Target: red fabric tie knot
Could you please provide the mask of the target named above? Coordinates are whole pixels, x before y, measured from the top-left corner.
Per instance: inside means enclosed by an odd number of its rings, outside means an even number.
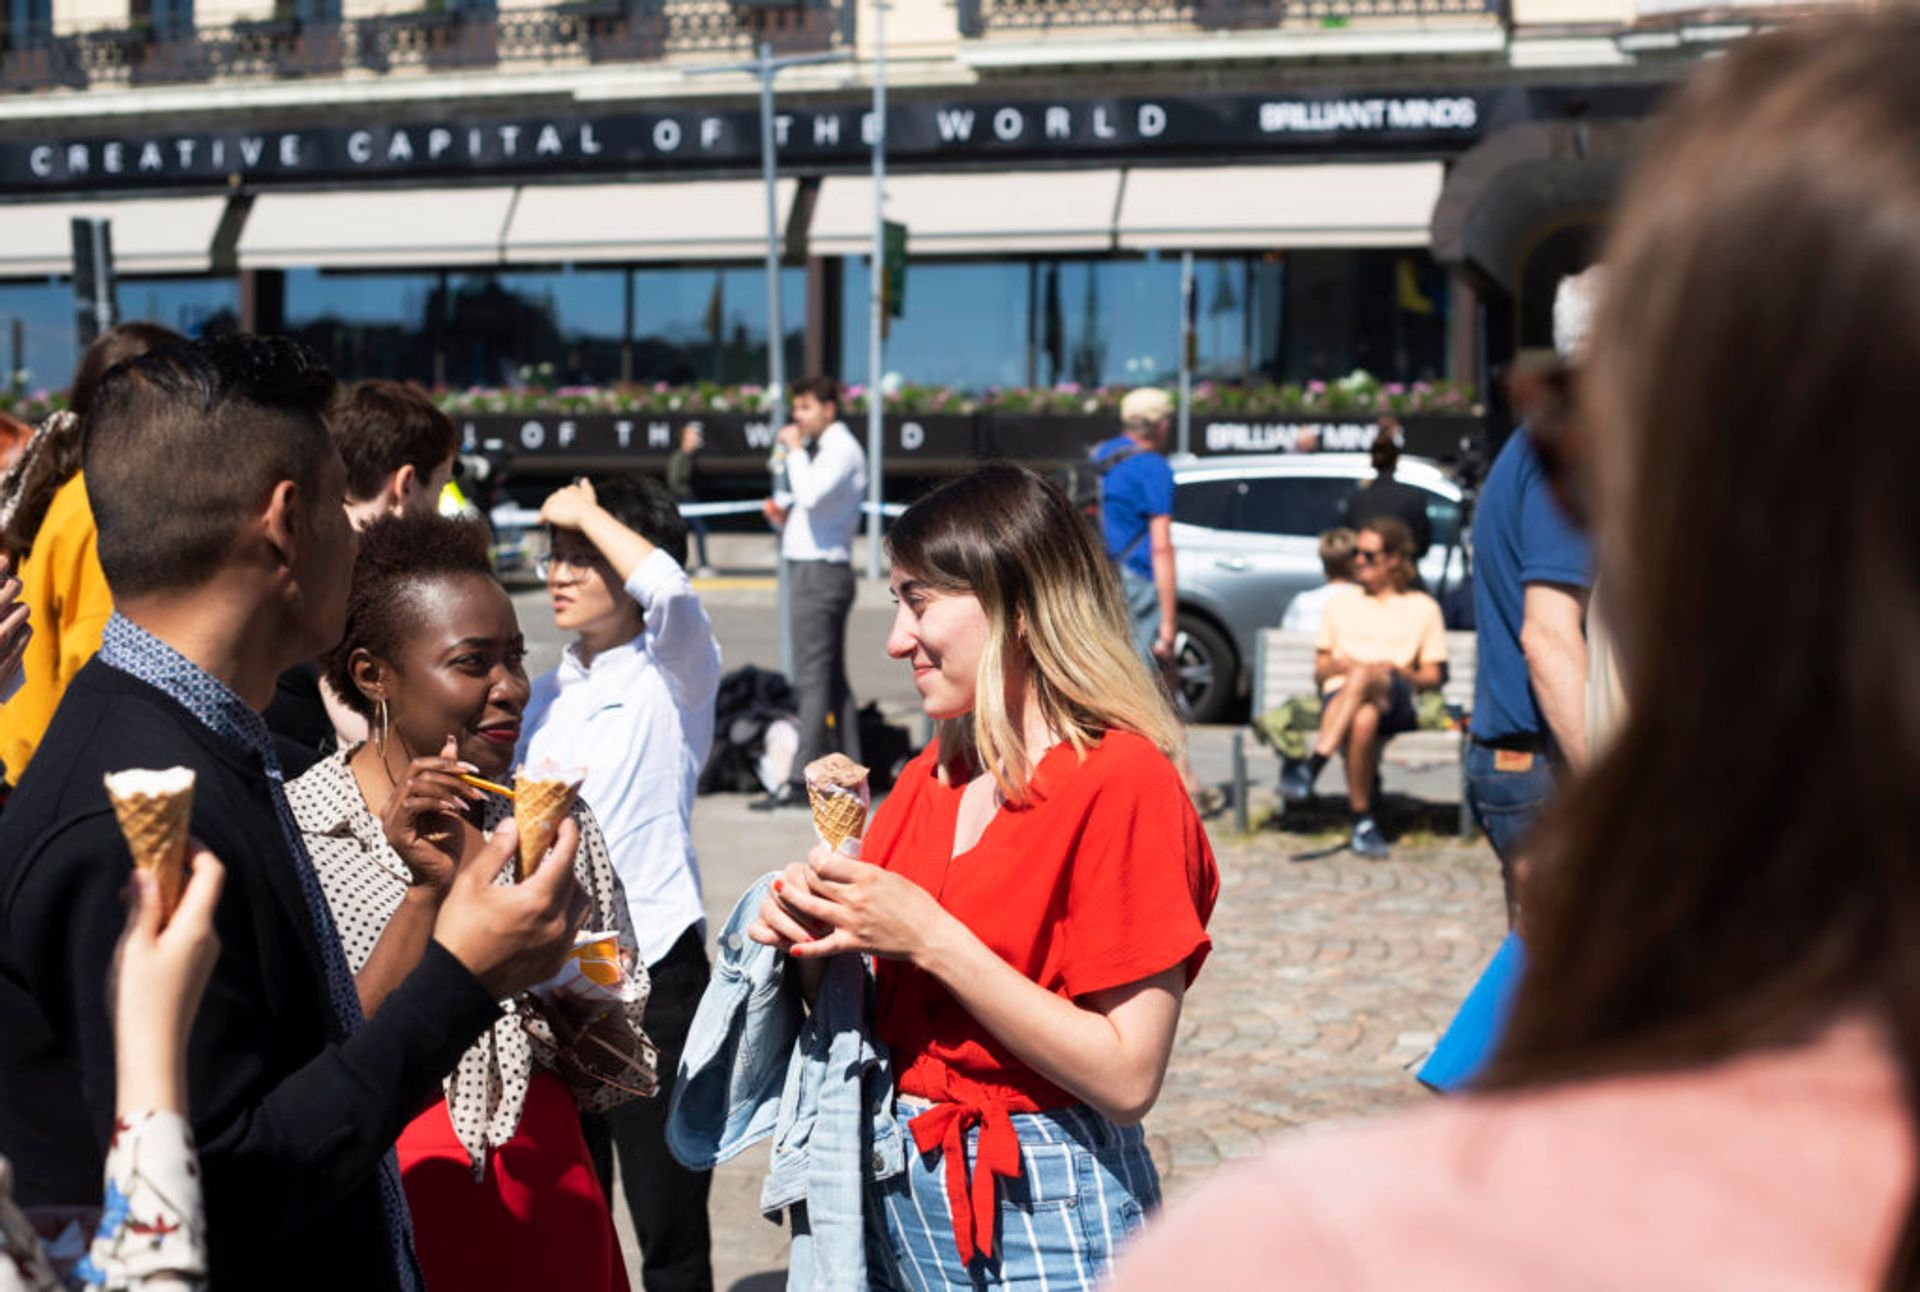
[[[944,1156],[947,1191],[959,1256],[964,1265],[976,1255],[991,1260],[995,1248],[997,1209],[995,1178],[1018,1179],[1023,1171],[1018,1137],[1004,1104],[991,1100],[981,1103],[939,1102],[910,1121],[909,1128],[917,1148],[924,1157],[938,1147]],[[969,1186],[965,1134],[976,1125],[981,1126],[973,1175]]]

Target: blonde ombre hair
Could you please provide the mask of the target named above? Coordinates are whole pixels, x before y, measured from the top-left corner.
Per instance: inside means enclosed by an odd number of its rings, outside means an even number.
[[[1179,726],[1165,695],[1134,648],[1118,579],[1086,522],[1058,489],[1026,468],[993,464],[943,486],[906,510],[887,538],[892,562],[937,593],[973,595],[982,604],[990,629],[978,668],[973,713],[937,723],[942,777],[953,784],[987,771],[1008,802],[1025,804],[1032,771],[1018,714],[1008,708],[1009,661],[1023,655],[1029,682],[1051,732],[1081,755],[1108,730],[1131,731],[1171,755],[1180,741]]]

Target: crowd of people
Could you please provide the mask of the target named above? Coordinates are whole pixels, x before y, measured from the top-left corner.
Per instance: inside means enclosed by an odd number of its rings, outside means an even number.
[[[627,1288],[611,1210],[629,1208],[649,1290],[712,1287],[703,1128],[730,1145],[773,1136],[797,1242],[821,1247],[794,1286],[1215,1288],[1912,1287],[1920,1276],[1915,1170],[1920,824],[1909,803],[1920,769],[1919,438],[1902,430],[1920,382],[1920,19],[1899,11],[1788,28],[1744,42],[1681,88],[1627,186],[1598,276],[1569,294],[1564,362],[1515,385],[1527,418],[1493,465],[1474,530],[1481,643],[1467,777],[1527,953],[1467,1094],[1367,1127],[1286,1142],[1203,1183],[1166,1213],[1141,1122],[1158,1101],[1220,887],[1165,666],[1176,642],[1164,394],[1137,391],[1103,460],[1103,522],[1032,470],[987,465],[914,502],[889,530],[890,657],[907,671],[935,732],[853,843],[823,841],[749,890],[711,968],[690,821],[723,660],[689,570],[688,479],[575,481],[545,499],[547,592],[569,644],[556,668],[530,679],[521,624],[489,565],[485,528],[433,508],[453,456],[451,427],[420,393],[378,382],[346,390],[295,342],[116,329],[83,362],[72,415],[35,431],[0,490],[8,572],[0,594],[0,713],[12,790],[0,822],[0,1288]],[[1419,539],[1379,485],[1321,549],[1331,584],[1292,624],[1315,633],[1320,726],[1283,789],[1303,795],[1344,754],[1355,852],[1374,854],[1377,752],[1448,664],[1438,605],[1415,585]],[[802,755],[767,807],[806,801],[805,767],[851,740],[845,637],[864,465],[829,380],[796,386],[777,521],[803,671]],[[194,773],[191,865],[177,904],[131,856],[103,782],[110,773],[182,767]],[[522,850],[512,777],[531,764],[577,781],[578,799],[547,845]],[[570,1011],[582,947],[608,948],[607,1009]],[[27,1212],[91,1206],[99,1217],[48,1248]],[[1588,695],[1618,674],[1623,703],[1595,708]]]

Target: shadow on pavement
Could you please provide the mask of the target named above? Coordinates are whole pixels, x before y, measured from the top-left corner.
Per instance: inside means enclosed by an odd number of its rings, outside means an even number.
[[[734,1282],[727,1292],[779,1292],[786,1287],[787,1273],[781,1270],[770,1270],[750,1275]]]

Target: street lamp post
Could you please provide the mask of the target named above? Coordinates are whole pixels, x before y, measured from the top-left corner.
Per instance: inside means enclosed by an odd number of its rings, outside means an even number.
[[[884,439],[883,435],[885,292],[886,281],[884,196],[886,140],[885,27],[886,0],[874,0],[875,26],[873,109],[875,128],[872,159],[873,215],[872,250],[870,268],[870,336],[869,341],[867,574],[872,580],[880,577],[881,561]]]
[[[687,69],[686,76],[747,72],[758,75],[760,87],[760,136],[766,211],[765,265],[767,309],[769,416],[775,434],[785,425],[787,403],[783,314],[780,287],[780,231],[777,198],[777,154],[774,123],[774,78],[780,71],[793,66],[839,61],[847,56],[842,51],[776,57],[769,42],[762,41],[752,61]],[[777,584],[777,611],[780,627],[780,660],[783,673],[792,678],[794,672],[789,591],[785,561],[776,556]]]

